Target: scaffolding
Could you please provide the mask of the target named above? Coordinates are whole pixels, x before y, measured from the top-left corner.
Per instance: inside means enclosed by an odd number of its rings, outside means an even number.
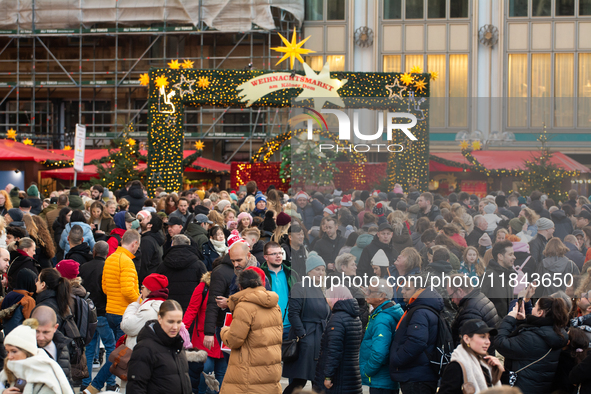
[[[199,6],[199,18],[195,21],[163,20],[132,25],[117,18],[114,23],[92,23],[80,21],[74,29],[69,22],[62,29],[46,23],[36,26],[36,21],[48,19],[37,17],[35,0],[30,0],[30,19],[16,17],[16,26],[5,5],[8,0],[0,0],[0,11],[4,11],[4,19],[0,19],[0,29],[7,27],[12,30],[0,30],[0,134],[14,128],[20,138],[31,138],[36,146],[58,149],[73,145],[76,122],[87,126],[87,146],[92,147],[107,146],[110,139],[116,138],[129,123],[135,124],[132,136],[141,143],[147,139],[147,88],[138,83],[139,76],[153,67],[166,67],[169,61],[174,59],[194,61],[194,68],[263,69],[285,69],[286,65],[275,66],[277,55],[270,47],[281,45],[276,33],[284,35],[300,27],[302,16],[282,4],[268,8],[275,27],[273,31],[249,23],[250,29],[241,32],[214,30],[205,22],[213,19],[201,18],[211,0],[192,1]],[[199,139],[211,140],[205,156],[226,160],[247,160],[264,141],[286,130],[289,109],[251,108],[187,107],[185,113],[185,134],[187,147]],[[115,9],[119,3],[129,4],[131,0],[114,2]],[[303,6],[303,0],[290,3]],[[53,0],[36,0],[39,4]],[[21,9],[18,15],[29,15]]]

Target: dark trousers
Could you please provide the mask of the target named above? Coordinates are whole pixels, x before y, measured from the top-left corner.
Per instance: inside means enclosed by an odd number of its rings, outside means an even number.
[[[376,388],[370,387],[369,391],[370,393],[371,394],[399,394],[399,390],[397,389],[390,389]]]
[[[307,384],[307,380],[306,379],[302,379],[294,378],[295,379],[290,379],[290,383],[285,389],[282,394],[290,394],[297,389],[301,389],[302,388]]]
[[[437,389],[437,382],[408,382],[404,383],[400,383],[402,394],[435,394]]]

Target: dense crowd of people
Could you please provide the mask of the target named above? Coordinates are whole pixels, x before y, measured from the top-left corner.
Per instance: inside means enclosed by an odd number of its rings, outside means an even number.
[[[0,271],[3,275],[0,306],[0,387],[3,393],[72,393],[75,386],[86,394],[125,389],[128,394],[197,393],[298,393],[310,383],[315,393],[362,393],[365,385],[371,394],[476,393],[591,393],[591,203],[572,189],[565,201],[554,201],[540,190],[524,196],[496,191],[480,198],[464,192],[441,195],[395,186],[392,191],[335,189],[331,194],[298,190],[288,194],[271,187],[260,191],[253,180],[236,190],[184,190],[176,194],[157,189],[151,199],[140,181],[134,181],[114,193],[97,184],[86,190],[75,188],[56,191],[43,199],[35,183],[22,191],[10,184],[0,191]],[[281,377],[288,379],[287,387],[282,388]]]

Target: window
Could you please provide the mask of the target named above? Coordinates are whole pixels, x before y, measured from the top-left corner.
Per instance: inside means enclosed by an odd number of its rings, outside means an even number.
[[[306,62],[314,71],[319,71],[322,69],[323,65],[323,56],[308,56],[304,58]]]
[[[446,18],[446,0],[428,0],[428,18]]]
[[[591,53],[580,53],[579,56],[578,98],[578,127],[591,127],[591,110],[590,112],[591,104]]]
[[[438,73],[438,77],[436,81],[430,81],[429,118],[430,126],[435,127],[445,127],[446,113],[446,55],[427,55],[427,72],[432,72],[434,71]]]
[[[327,20],[345,20],[345,0],[327,0]]]
[[[319,21],[323,20],[323,0],[305,0],[305,20],[314,21]]]
[[[532,16],[535,17],[547,17],[551,16],[551,0],[532,0]]]
[[[410,72],[411,68],[415,66],[419,66],[424,69],[424,62],[422,53],[417,55],[406,55],[405,58],[405,72]]]
[[[450,71],[449,74],[449,96],[450,100],[449,111],[449,127],[467,127],[468,109],[468,54],[459,54],[457,55],[450,55],[449,64]]]
[[[343,55],[330,55],[326,57],[326,60],[329,64],[331,72],[332,71],[345,71],[345,56]]]
[[[468,9],[469,5],[468,0],[450,0],[450,18],[467,18],[468,16]]]
[[[399,55],[385,55],[383,59],[383,72],[400,72],[402,71],[401,66],[401,56]]]
[[[508,69],[508,83],[507,118],[509,127],[527,127],[527,116],[523,116],[527,111],[528,83],[527,79],[528,73],[528,58],[527,54],[509,54]]]
[[[510,0],[509,3],[509,16],[512,17],[527,17],[528,15],[528,0]]]
[[[531,127],[541,127],[545,124],[550,124],[552,87],[551,82],[552,78],[551,69],[551,53],[533,53],[531,59],[532,64],[531,79],[531,95],[532,99],[531,114]]]
[[[579,15],[583,16],[587,16],[591,15],[591,0],[579,0]]]
[[[555,102],[554,123],[555,127],[572,127],[574,111],[573,107],[574,87],[574,54],[570,53],[559,53],[555,55],[554,95],[556,98]]]
[[[424,0],[406,0],[405,19],[424,19]]]
[[[384,3],[384,9],[383,11],[384,15],[383,19],[401,19],[401,1],[403,0],[384,0],[383,5]]]
[[[574,12],[575,8],[574,4],[575,0],[555,0],[556,8],[556,16],[574,16]]]

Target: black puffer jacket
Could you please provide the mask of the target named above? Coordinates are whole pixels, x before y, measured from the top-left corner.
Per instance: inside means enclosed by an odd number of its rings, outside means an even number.
[[[228,254],[226,254],[219,265],[215,266],[212,271],[211,276],[204,328],[204,335],[214,335],[216,327],[222,327],[226,311],[222,311],[217,305],[216,301],[216,297],[220,296],[229,297],[230,293],[230,286],[234,278],[234,268],[231,262]]]
[[[207,272],[206,268],[203,262],[199,260],[196,248],[192,245],[177,245],[171,247],[163,259],[163,261],[158,267],[156,272],[166,276],[169,282],[169,294],[168,298],[177,301],[182,307],[184,312],[188,308],[193,292],[201,280],[202,275]]]
[[[82,242],[82,243],[72,248],[65,254],[64,259],[71,259],[77,262],[81,265],[85,264],[87,262],[92,260],[93,256],[91,250],[89,246],[86,242]]]
[[[260,265],[266,262],[264,258],[264,246],[266,244],[262,241],[257,241],[253,246],[250,251],[250,252],[257,260],[259,264]]]
[[[477,227],[474,227],[474,229],[466,238],[466,242],[468,246],[478,247],[479,245],[479,239],[484,235],[485,231]]]
[[[161,231],[154,232],[150,231],[146,233],[142,233],[140,246],[141,256],[140,268],[138,270],[138,277],[139,283],[142,283],[145,277],[156,272],[157,269],[162,262],[163,251],[162,247],[165,241],[164,237]]]
[[[535,263],[532,267],[528,267],[529,270],[535,269],[537,273],[544,258],[543,252],[548,242],[548,240],[542,235],[538,233],[529,243],[530,253]]]
[[[59,312],[59,309],[57,301],[56,292],[53,290],[48,289],[41,292],[37,294],[35,298],[36,304],[35,308],[31,314],[31,316],[36,308],[43,305],[52,308],[56,314],[57,318],[57,322],[61,331],[63,319]]]
[[[357,394],[362,394],[362,385],[359,364],[359,351],[363,336],[358,304],[355,299],[336,301],[332,311],[332,315],[322,337],[320,355],[316,368],[316,372],[313,386],[316,390],[325,392],[327,394],[333,393],[346,394],[350,393]],[[333,384],[332,389],[326,389],[324,385],[324,379],[330,377]]]
[[[59,330],[54,333],[53,341],[56,347],[57,351],[57,360],[55,360],[63,370],[66,376],[71,383],[72,380],[70,358],[70,354],[68,348],[68,340]]]
[[[314,245],[313,250],[317,252],[323,259],[327,266],[327,272],[332,270],[328,270],[328,264],[334,264],[340,250],[344,245],[345,247],[346,239],[340,236],[340,231],[337,230],[337,235],[334,240],[330,239],[326,234],[320,239],[318,239]]]
[[[395,254],[400,254],[401,251],[407,247],[413,247],[413,241],[405,226],[401,235],[394,235],[392,238],[391,245],[395,252]],[[420,242],[420,236],[419,239]]]
[[[10,252],[10,258],[11,262],[7,272],[8,288],[11,292],[14,288],[18,274],[22,269],[27,268],[38,274],[40,270],[38,269],[40,268],[38,264],[34,259],[27,255],[23,254],[18,251]]]
[[[574,230],[573,226],[572,221],[568,218],[563,210],[557,210],[551,213],[551,219],[554,223],[555,229],[553,236],[560,238],[561,241],[564,241],[564,236],[571,234]]]
[[[451,328],[455,346],[459,345],[460,341],[460,328],[465,321],[471,319],[479,319],[485,322],[490,328],[495,328],[500,320],[494,305],[485,295],[481,293],[479,289],[474,289],[460,301],[458,308],[458,313],[451,326]]]
[[[388,258],[390,264],[388,265],[393,265],[397,258],[399,253],[393,249],[390,245],[380,242],[376,234],[370,244],[363,248],[358,263],[357,275],[362,276],[365,274],[369,277],[375,276],[371,265],[371,261],[374,256],[379,250],[383,250]]]
[[[137,185],[132,185],[128,190],[128,194],[124,197],[129,201],[129,205],[128,212],[135,214],[142,210],[144,202],[147,199],[144,194],[142,187]]]
[[[551,392],[551,387],[558,364],[561,348],[567,344],[568,338],[566,331],[562,330],[562,337],[553,330],[551,319],[529,315],[526,320],[518,322],[514,317],[506,316],[499,325],[498,334],[494,339],[494,344],[497,351],[505,357],[505,370],[516,371],[544,357],[543,359],[530,366],[519,373],[515,385],[525,393],[546,394]]]
[[[192,392],[188,363],[183,346],[183,341],[179,334],[171,339],[162,329],[157,321],[149,321],[139,334],[137,344],[134,348],[129,362],[127,392],[131,394],[158,394],[169,393],[188,394]]]

